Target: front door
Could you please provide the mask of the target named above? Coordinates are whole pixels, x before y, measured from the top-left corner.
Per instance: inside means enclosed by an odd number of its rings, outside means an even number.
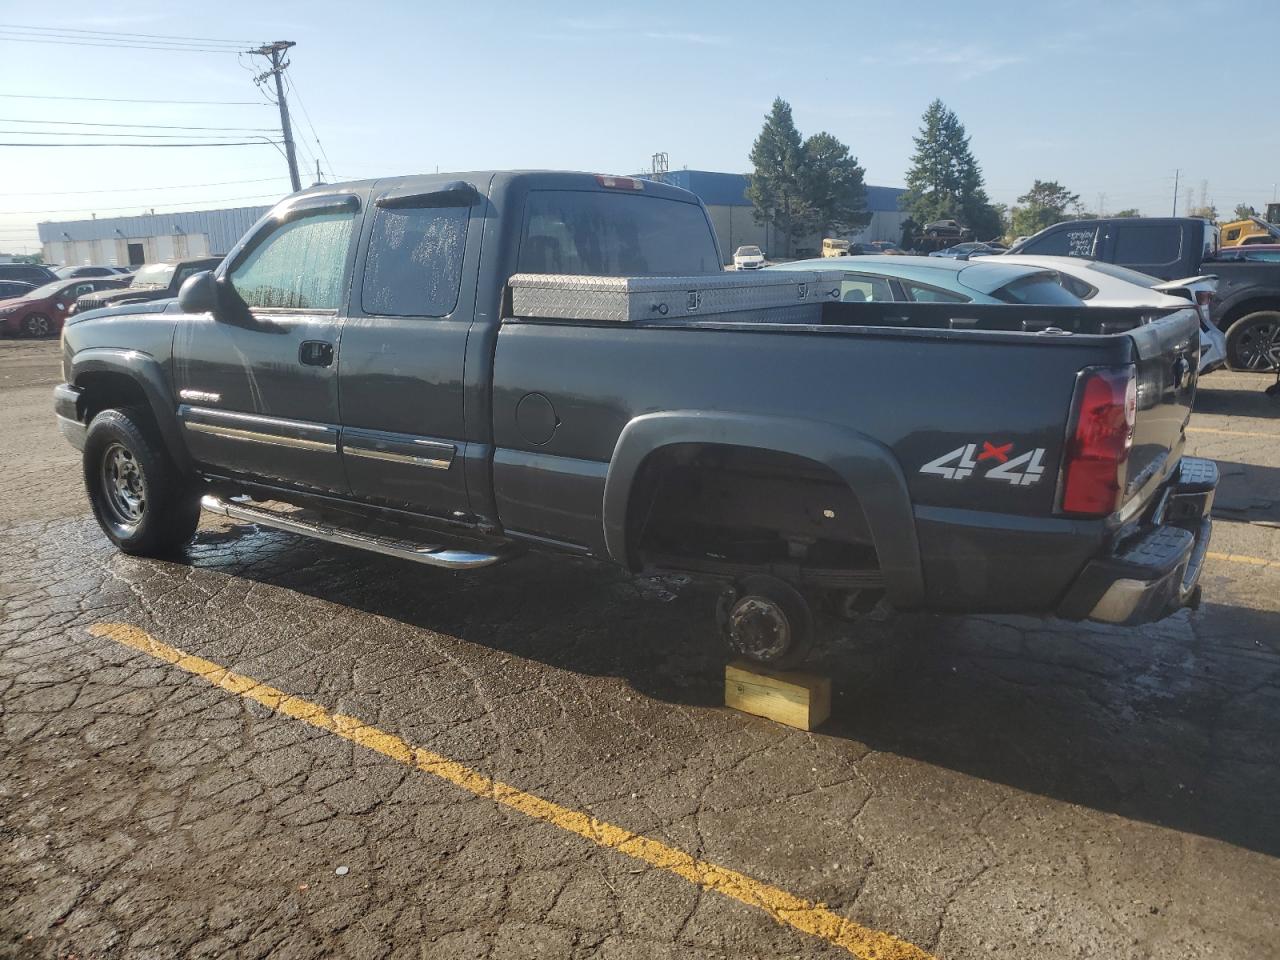
[[[179,327],[173,347],[180,416],[192,455],[208,473],[335,493],[347,492],[338,447],[337,351],[356,215],[354,197],[346,196],[346,205],[316,205],[267,224],[221,267],[223,305],[218,315],[187,315]]]
[[[468,451],[463,420],[463,364],[468,332],[474,312],[475,283],[463,285],[462,277],[475,277],[483,218],[470,216],[479,197],[459,182],[441,178],[441,191],[423,190],[419,181],[413,194],[400,194],[390,187],[377,197],[366,221],[363,262],[353,286],[350,315],[344,326],[340,366],[343,459],[353,495],[368,502],[456,520],[468,518],[465,472]]]

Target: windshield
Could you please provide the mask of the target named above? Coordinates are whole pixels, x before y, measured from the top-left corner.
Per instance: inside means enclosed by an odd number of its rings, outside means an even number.
[[[739,248],[738,254],[742,256],[761,256],[762,254],[760,248],[753,246],[745,246]]]
[[[149,285],[168,286],[173,276],[175,269],[175,264],[156,263],[139,267],[134,275],[131,286],[144,286]]]
[[[722,268],[711,227],[700,205],[651,196],[591,191],[539,190],[529,193],[523,239],[518,260],[519,272],[603,276],[685,276],[719,273]]]
[[[1135,270],[1109,263],[1098,261],[1094,261],[1087,264],[1088,269],[1093,270],[1119,280],[1126,281],[1150,289],[1163,281],[1158,278]]]
[[[992,295],[1003,302],[1015,304],[1081,306],[1082,301],[1059,284],[1053,273],[1043,272],[1020,278],[994,291]]]

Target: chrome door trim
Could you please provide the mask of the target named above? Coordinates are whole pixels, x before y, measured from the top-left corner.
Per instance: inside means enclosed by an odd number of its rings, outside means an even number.
[[[179,418],[187,430],[224,438],[295,448],[337,453],[338,445],[338,429],[332,426],[184,405],[179,408]]]
[[[403,464],[438,470],[449,470],[456,453],[455,445],[447,442],[432,440],[405,434],[390,433],[354,428],[343,428],[341,444],[344,453],[357,458]]]

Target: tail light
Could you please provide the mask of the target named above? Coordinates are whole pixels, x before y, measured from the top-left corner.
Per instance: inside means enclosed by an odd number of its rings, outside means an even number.
[[[1061,507],[1064,512],[1093,516],[1107,516],[1121,507],[1125,475],[1125,467],[1133,442],[1137,405],[1136,369],[1130,366],[1086,369],[1077,385],[1074,400],[1074,427],[1067,444]]]

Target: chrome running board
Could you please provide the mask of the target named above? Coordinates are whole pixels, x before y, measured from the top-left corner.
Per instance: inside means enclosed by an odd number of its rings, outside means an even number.
[[[313,519],[301,510],[276,510],[257,503],[252,504],[209,495],[202,497],[202,507],[209,512],[230,518],[358,549],[409,560],[428,565],[458,570],[473,569],[488,566],[507,559],[506,553],[486,553],[396,539],[352,531]]]

